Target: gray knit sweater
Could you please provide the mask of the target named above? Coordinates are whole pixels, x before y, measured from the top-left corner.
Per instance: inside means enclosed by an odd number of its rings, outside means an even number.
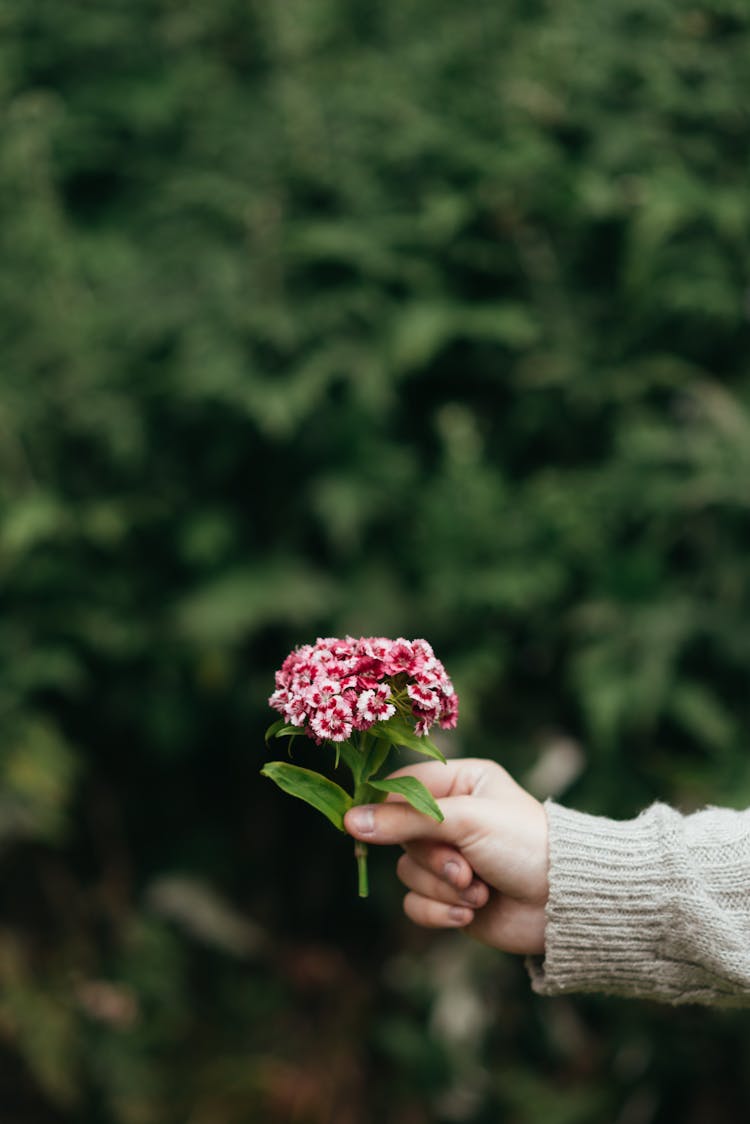
[[[550,836],[550,891],[548,900],[545,956],[527,961],[534,989],[544,995],[591,991],[679,1003],[697,1003],[728,1006],[750,1006],[750,812],[711,808],[685,816],[662,804],[653,805],[634,820],[621,822],[577,812],[546,802]]]

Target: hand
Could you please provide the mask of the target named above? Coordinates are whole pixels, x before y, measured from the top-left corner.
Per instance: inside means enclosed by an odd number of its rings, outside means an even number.
[[[393,776],[411,775],[420,779],[435,796],[445,818],[441,824],[416,811],[397,797],[389,797],[385,804],[352,808],[343,820],[350,835],[369,844],[401,844],[405,850],[397,865],[397,874],[408,890],[403,905],[408,918],[423,926],[437,928],[462,928],[477,940],[505,951],[533,955],[544,952],[545,909],[548,893],[548,843],[546,815],[543,806],[515,782],[503,768],[491,760],[465,759],[441,763],[431,762],[400,769]]]

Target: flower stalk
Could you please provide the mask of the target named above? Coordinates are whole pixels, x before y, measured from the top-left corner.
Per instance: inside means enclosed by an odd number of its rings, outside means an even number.
[[[367,845],[360,841],[356,841],[354,847],[355,858],[357,863],[358,877],[358,894],[360,898],[367,898],[369,893],[369,886],[367,860]]]

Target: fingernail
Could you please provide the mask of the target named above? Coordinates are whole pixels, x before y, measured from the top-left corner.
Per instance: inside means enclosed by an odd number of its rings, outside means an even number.
[[[453,884],[457,884],[460,874],[460,867],[457,862],[449,860],[445,864],[443,871],[445,879]]]
[[[467,904],[473,906],[477,905],[480,899],[481,891],[480,886],[470,886],[463,892],[462,897]]]
[[[371,806],[364,805],[358,806],[350,810],[347,817],[347,821],[350,827],[363,834],[369,834],[373,832],[375,827],[374,810]]]
[[[456,906],[450,908],[449,915],[453,921],[459,924],[467,923],[472,919],[472,915],[469,909]]]

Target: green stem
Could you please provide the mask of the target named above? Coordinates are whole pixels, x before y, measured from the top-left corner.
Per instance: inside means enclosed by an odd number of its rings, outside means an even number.
[[[354,852],[357,863],[358,873],[358,885],[359,895],[362,899],[368,897],[369,889],[367,862],[367,845],[360,841],[356,841],[354,847]]]

